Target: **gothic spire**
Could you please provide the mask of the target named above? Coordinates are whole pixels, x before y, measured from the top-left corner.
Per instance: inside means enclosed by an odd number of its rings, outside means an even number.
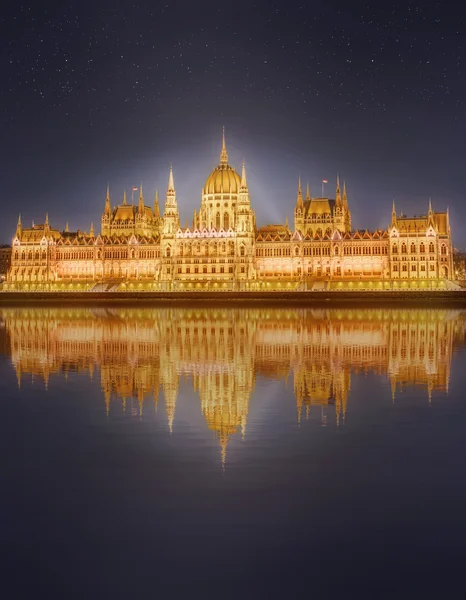
[[[157,219],[161,218],[160,217],[160,210],[158,196],[158,190],[156,190],[154,204],[154,217]]]
[[[90,229],[90,236],[93,237],[94,237],[95,233],[94,235],[94,226],[93,222],[91,222]]]
[[[433,215],[432,202],[430,197],[429,200],[429,206],[428,213],[429,215]]]
[[[395,226],[397,221],[395,203],[395,199],[393,199],[392,210],[392,226]]]
[[[346,183],[344,181],[343,188],[343,208],[347,210],[348,210],[347,193],[346,187]]]
[[[339,174],[337,174],[336,187],[336,206],[341,207],[341,198],[340,185]]]
[[[297,198],[296,209],[300,209],[302,210],[304,205],[303,204],[302,193],[300,175],[298,178],[298,185]]]
[[[22,225],[21,214],[19,214],[18,219],[16,231],[16,234],[19,238],[22,232]]]
[[[127,205],[127,201],[126,190],[124,190],[123,203],[123,205],[127,206],[125,205]]]
[[[138,212],[141,214],[145,213],[144,212],[144,202],[143,193],[142,182],[141,182],[139,199],[138,206]]]
[[[241,183],[241,187],[246,189],[247,188],[247,184],[246,173],[245,164],[243,160],[242,165],[242,172]]]
[[[222,133],[222,150],[220,156],[220,163],[223,164],[227,164],[228,162],[228,156],[226,148],[225,133],[225,129],[223,126]]]
[[[65,232],[68,233],[69,233],[69,224],[67,220],[65,227]]]
[[[109,215],[111,211],[110,200],[110,196],[109,185],[108,183],[107,188],[106,197],[104,214]]]
[[[310,194],[310,186],[308,181],[306,189],[306,201],[307,201],[311,199]]]
[[[170,162],[170,167],[169,176],[167,192],[168,191],[174,192],[175,191],[174,184],[173,172],[172,168],[172,164]]]

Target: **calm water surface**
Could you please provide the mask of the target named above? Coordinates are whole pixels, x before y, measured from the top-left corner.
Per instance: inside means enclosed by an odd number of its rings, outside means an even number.
[[[464,566],[466,559],[466,312],[457,310],[151,309],[11,309],[0,310],[0,403],[2,572],[11,597],[91,598],[264,598],[287,597],[343,598],[465,597]]]

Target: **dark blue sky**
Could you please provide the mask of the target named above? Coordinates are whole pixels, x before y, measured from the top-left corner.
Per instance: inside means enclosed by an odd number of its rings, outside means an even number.
[[[334,183],[337,170],[346,181],[355,228],[387,226],[393,196],[402,211],[415,214],[426,212],[429,195],[438,210],[450,207],[455,245],[466,246],[464,195],[465,191],[466,10],[453,2],[347,2],[331,0],[311,2],[118,2],[80,0],[74,3],[42,2],[14,4],[0,21],[2,84],[0,90],[1,122],[0,152],[3,180],[2,219],[0,223],[0,242],[10,241],[20,211],[25,224],[42,221],[47,210],[52,226],[88,229],[91,220],[97,225],[103,208],[106,184],[110,182],[113,204],[142,179],[147,204],[151,204],[157,186],[163,199],[170,161],[173,165],[182,221],[192,218],[193,209],[199,206],[201,189],[212,167],[219,161],[221,126],[226,126],[230,162],[238,167],[244,157],[258,224],[292,219],[298,173],[317,195],[322,177]]]

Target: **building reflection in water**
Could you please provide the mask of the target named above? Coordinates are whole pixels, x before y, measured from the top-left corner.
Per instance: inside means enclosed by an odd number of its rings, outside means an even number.
[[[224,462],[229,437],[237,433],[245,436],[249,404],[257,376],[277,379],[292,378],[297,407],[298,422],[309,415],[310,407],[334,405],[337,423],[344,424],[352,373],[372,372],[389,379],[394,401],[398,390],[408,385],[421,386],[430,402],[434,390],[448,391],[451,357],[455,340],[464,335],[465,312],[453,310],[388,310],[248,309],[17,309],[1,309],[0,316],[6,335],[6,350],[10,352],[19,385],[22,375],[29,374],[43,378],[46,386],[53,374],[88,371],[91,377],[99,371],[107,415],[111,412],[116,401],[126,409],[126,400],[137,398],[141,417],[144,404],[149,398],[157,404],[162,389],[170,433],[174,428],[180,377],[189,377],[200,398],[202,413],[209,428],[218,435]]]

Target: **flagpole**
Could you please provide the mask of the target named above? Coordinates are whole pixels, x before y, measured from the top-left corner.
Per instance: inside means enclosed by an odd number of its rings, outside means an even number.
[[[321,196],[323,199],[324,195],[324,182],[322,179],[322,185],[321,183],[322,191],[322,196]]]

